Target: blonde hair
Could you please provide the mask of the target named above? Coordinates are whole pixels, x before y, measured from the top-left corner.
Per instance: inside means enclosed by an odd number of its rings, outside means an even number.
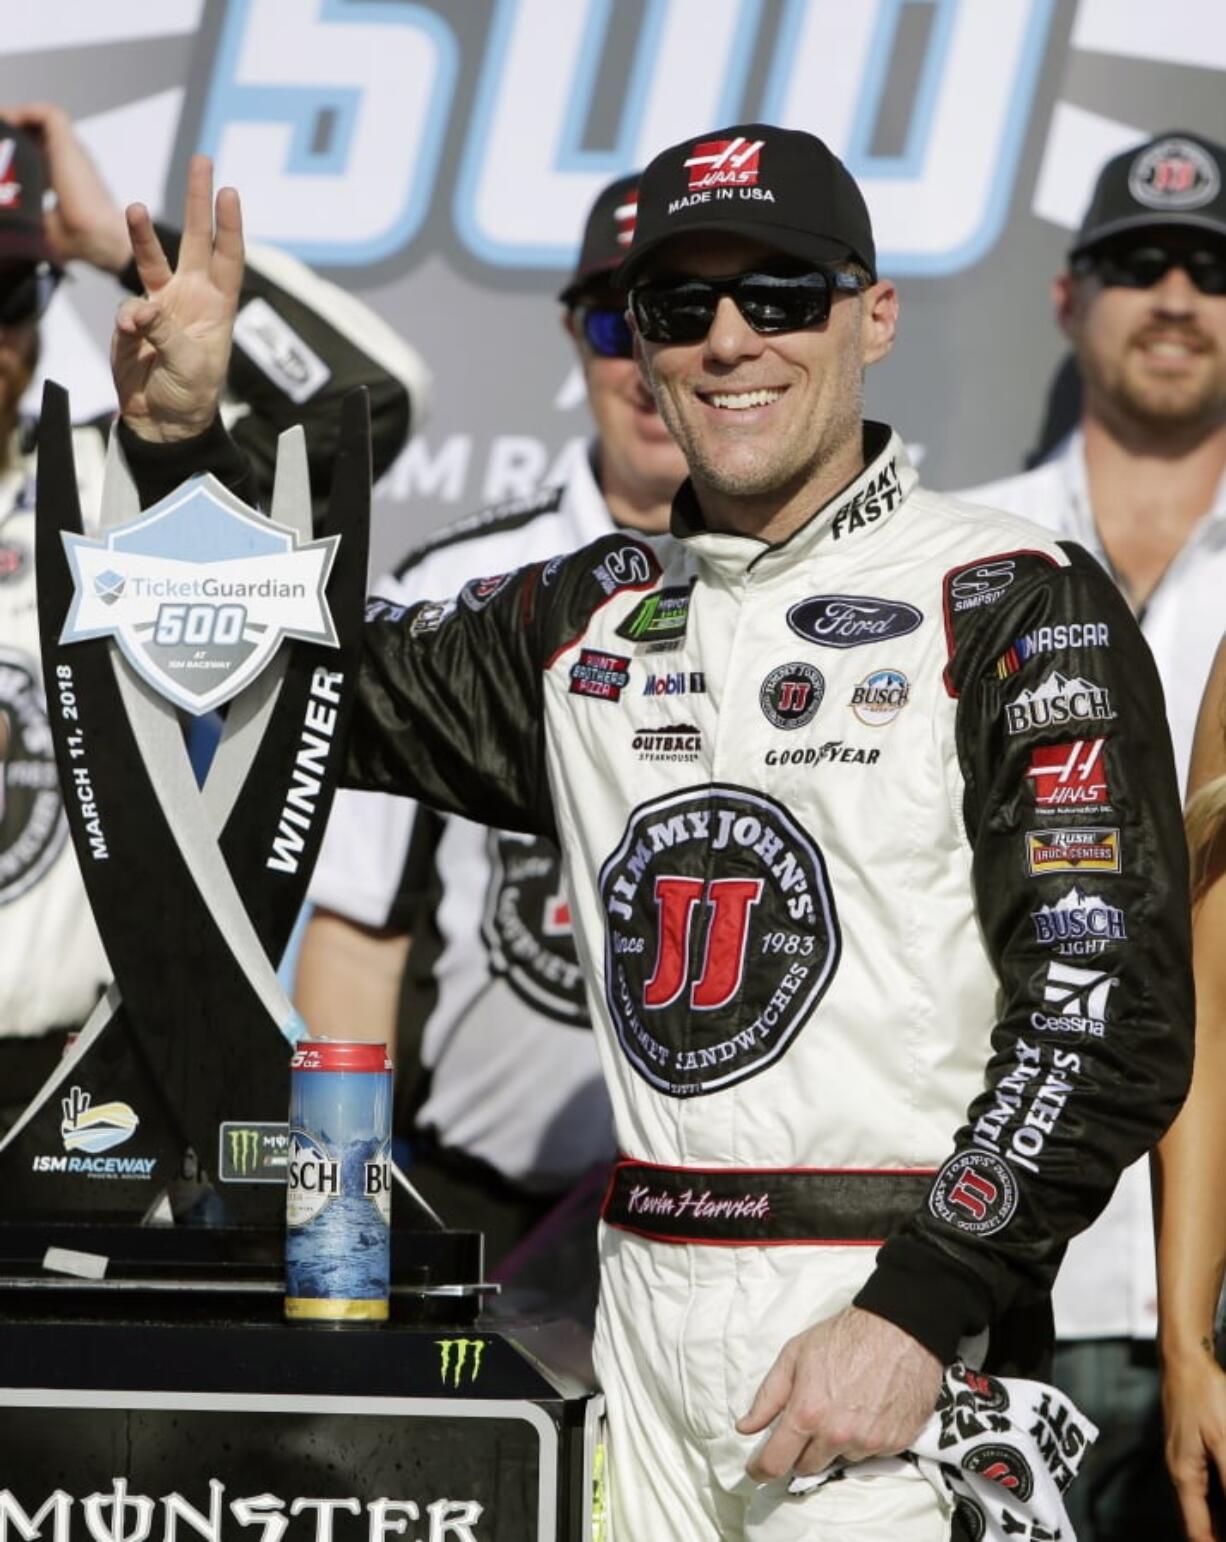
[[[1201,788],[1190,801],[1185,812],[1185,827],[1190,856],[1192,899],[1199,900],[1213,883],[1226,872],[1226,773],[1214,779]]]

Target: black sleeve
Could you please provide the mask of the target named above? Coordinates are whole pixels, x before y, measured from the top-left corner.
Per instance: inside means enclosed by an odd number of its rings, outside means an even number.
[[[660,569],[652,548],[618,532],[566,557],[466,584],[455,600],[402,607],[383,599],[369,600],[363,662],[350,731],[346,779],[352,786],[411,795],[439,810],[499,828],[541,834],[557,842],[545,762],[544,676],[557,654],[584,634],[595,611],[625,590],[651,588]],[[602,677],[617,680],[626,660],[594,651],[572,667],[571,688],[584,695],[602,689]],[[621,577],[608,577],[613,564]]]
[[[368,307],[283,253],[254,247],[247,255],[227,387],[233,406],[225,409],[233,436],[255,470],[259,495],[251,502],[265,503],[273,482],[277,435],[300,422],[306,431],[313,500],[318,511],[326,501],[338,441],[341,399],[354,387],[366,386],[370,401],[374,477],[386,470],[404,445],[428,378],[414,355]],[[172,266],[177,262],[180,231],[159,223],[157,232]],[[124,287],[137,294],[142,290],[134,262],[119,277]]]
[[[457,597],[403,607],[380,597],[368,600],[362,665],[350,725],[344,781],[348,786],[410,796],[437,809],[498,828],[544,835],[558,842],[545,763],[544,675],[555,656],[584,634],[595,612],[622,592],[651,589],[661,572],[652,547],[616,532],[569,556],[468,582]],[[211,472],[240,496],[251,502],[244,464],[219,422],[199,437],[160,447],[140,439],[120,423],[121,441],[144,507],[191,475]],[[602,689],[601,678],[617,679],[626,660],[594,651],[572,668],[572,687],[586,695]]]
[[[966,580],[965,568],[946,576],[946,615],[950,641],[949,690],[958,697],[956,735],[980,929],[1002,987],[984,1083],[922,1208],[884,1248],[856,1303],[896,1322],[948,1362],[960,1340],[1049,1291],[1067,1241],[1100,1214],[1121,1171],[1154,1145],[1178,1111],[1190,1078],[1194,1023],[1186,857],[1177,784],[1161,688],[1150,651],[1113,583],[1085,552],[1069,546],[1070,565],[1057,567],[1039,554],[1004,554]],[[976,605],[973,594],[999,581],[1012,571],[998,604]]]

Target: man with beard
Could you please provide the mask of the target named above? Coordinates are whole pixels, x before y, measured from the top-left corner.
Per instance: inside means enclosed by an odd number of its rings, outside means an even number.
[[[33,378],[39,354],[39,321],[65,269],[75,262],[112,275],[127,292],[140,292],[124,219],[63,109],[47,103],[7,107],[0,116],[0,724],[0,772],[5,792],[0,807],[0,1081],[0,1134],[8,1128],[55,1066],[69,1034],[82,1026],[110,976],[67,833],[44,706],[33,565],[36,422],[21,416],[21,400]],[[337,431],[337,403],[348,388],[364,383],[371,391],[375,470],[386,469],[407,437],[410,414],[420,415],[428,379],[418,358],[376,315],[278,250],[262,249],[247,266],[227,378],[227,413],[264,489],[270,488],[277,434],[297,421],[306,424],[313,495],[326,498]],[[110,415],[74,430],[74,456],[85,519],[97,518]],[[178,249],[178,232],[166,229],[170,250]],[[188,198],[199,191],[197,173],[191,173]],[[55,201],[44,209],[44,190],[48,181]]]
[[[487,1268],[493,1269],[569,1191],[568,1216],[575,1210],[574,1186],[613,1157],[611,1121],[568,916],[557,847],[547,839],[496,831],[386,795],[343,790],[337,796],[311,886],[312,911],[298,962],[294,1002],[314,1034],[386,1039],[398,1057],[395,1132],[412,1140],[413,1183],[450,1225],[484,1232]],[[662,533],[686,465],[635,365],[624,299],[611,283],[633,235],[638,177],[631,174],[604,187],[589,212],[575,269],[560,294],[562,323],[577,351],[596,437],[565,483],[493,506],[430,535],[374,591],[400,605],[448,598],[472,580],[575,549],[614,530]],[[568,1254],[583,1255],[580,1289],[549,1260],[548,1295],[582,1310],[595,1257],[594,1221],[570,1228]],[[668,675],[667,652],[660,654],[660,678]]]
[[[1103,168],[1065,271],[1052,285],[1057,317],[1074,350],[1083,389],[1082,421],[1053,459],[1024,475],[975,489],[965,496],[1027,517],[1091,551],[1112,574],[1139,621],[1159,667],[1181,785],[1186,777],[1196,715],[1224,623],[1222,599],[1226,583],[1226,147],[1192,133],[1171,131],[1114,158]],[[1079,1538],[1176,1535],[1178,1525],[1162,1467],[1152,1220],[1147,1169],[1142,1162],[1124,1174],[1114,1198],[1096,1225],[1071,1244],[1054,1292],[1058,1341],[1055,1378],[1103,1430],[1069,1504]]]

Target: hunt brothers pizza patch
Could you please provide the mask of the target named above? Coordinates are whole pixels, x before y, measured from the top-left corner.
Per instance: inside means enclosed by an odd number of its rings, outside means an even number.
[[[774,799],[739,787],[717,784],[670,794],[635,809],[620,844],[603,866],[599,883],[607,915],[605,986],[608,1007],[624,1054],[643,1079],[672,1097],[713,1093],[759,1073],[783,1055],[816,1007],[836,971],[842,942],[822,854],[810,835]]]

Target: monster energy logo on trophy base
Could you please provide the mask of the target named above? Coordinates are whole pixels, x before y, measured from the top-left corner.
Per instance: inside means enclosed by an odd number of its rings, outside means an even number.
[[[341,766],[361,647],[370,486],[369,411],[362,391],[345,398],[324,535],[314,532],[304,436],[300,428],[282,434],[269,514],[249,508],[213,478],[194,478],[144,510],[113,435],[97,529],[83,534],[66,392],[48,384],[39,429],[36,566],[47,708],[64,807],[88,895],[115,980],[74,1046],[0,1146],[0,1218],[140,1220],[182,1168],[201,1173],[223,1221],[278,1225],[283,1205],[289,1046],[302,1027],[275,974],[301,907]],[[196,785],[178,711],[197,715],[225,703],[226,721],[204,785]],[[65,1164],[64,1097],[73,1102],[72,1142],[123,1141],[122,1162],[111,1158],[102,1183],[85,1162]]]
[[[289,1126],[285,1121],[244,1122],[227,1121],[220,1124],[217,1176],[223,1182],[268,1183],[283,1185],[286,1178],[290,1147]]]

